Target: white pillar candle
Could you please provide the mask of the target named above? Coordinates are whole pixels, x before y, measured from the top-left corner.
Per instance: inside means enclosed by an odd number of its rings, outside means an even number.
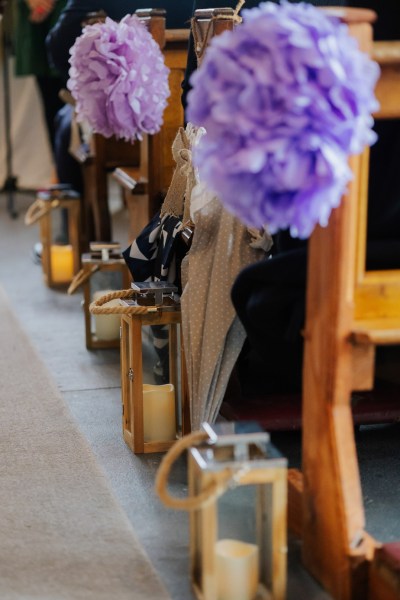
[[[175,440],[176,435],[175,393],[173,384],[169,383],[164,385],[157,385],[143,384],[143,410],[144,442]]]
[[[57,245],[55,244],[50,246],[50,256],[51,274],[52,280],[56,283],[67,283],[71,281],[74,275],[73,250],[71,245]]]
[[[252,600],[256,597],[259,581],[259,551],[257,545],[246,543],[238,540],[224,539],[217,542],[215,548],[217,583],[217,596],[218,600]]]
[[[119,339],[120,336],[121,314],[100,314],[98,315],[94,315],[95,330],[94,332],[98,340],[109,341]],[[109,293],[114,290],[101,290],[103,291],[98,291],[93,294],[93,300],[97,300],[101,297]],[[106,307],[119,306],[120,304],[119,299],[113,299],[102,306]]]

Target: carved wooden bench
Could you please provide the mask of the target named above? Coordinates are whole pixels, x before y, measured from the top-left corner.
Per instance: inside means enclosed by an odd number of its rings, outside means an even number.
[[[126,168],[121,163],[112,175],[120,184],[125,192],[125,199],[130,215],[130,235],[134,238],[157,211],[160,207],[162,199],[169,187],[175,165],[172,155],[171,148],[177,131],[184,123],[184,115],[181,100],[181,85],[186,67],[189,29],[165,30],[165,11],[153,10],[140,10],[135,13],[147,22],[148,29],[159,44],[164,54],[166,65],[170,69],[169,82],[171,93],[164,115],[164,123],[159,133],[146,139],[145,144],[141,144],[142,149],[139,173],[135,168]]]
[[[369,152],[365,151],[363,155],[349,160],[355,176],[342,203],[332,214],[327,228],[317,227],[309,241],[309,246],[302,413],[297,413],[298,423],[303,429],[302,472],[291,470],[289,474],[289,526],[303,538],[303,563],[335,599],[346,600],[356,598],[374,600],[391,599],[398,596],[378,594],[380,574],[389,571],[392,584],[397,591],[399,572],[394,570],[387,559],[384,568],[380,544],[365,532],[365,522],[354,434],[354,421],[351,404],[352,393],[356,390],[371,390],[374,381],[375,345],[400,344],[400,271],[366,271],[366,246]],[[372,43],[372,25],[376,14],[367,9],[333,9],[348,26],[364,51],[371,52],[383,69],[376,92],[382,106],[377,118],[400,117],[400,63],[397,43]],[[391,404],[391,419],[399,419],[400,405],[396,396]],[[232,418],[246,418],[246,407],[223,414]],[[257,418],[254,410],[247,418]],[[258,418],[263,409],[259,406]]]
[[[375,345],[400,344],[400,271],[366,271],[366,248],[369,154],[367,149],[362,156],[350,159],[354,179],[340,207],[333,212],[327,229],[317,228],[310,238],[309,247],[302,420],[303,438],[302,469],[303,475],[302,516],[303,559],[306,566],[335,598],[346,599],[368,597],[368,568],[378,543],[365,532],[365,520],[354,434],[354,423],[351,410],[351,394],[354,389],[369,389],[374,385]],[[387,69],[386,53],[381,45],[372,46],[372,25],[374,12],[348,9],[341,12],[363,49],[373,53],[383,67],[377,91],[382,105],[377,117],[400,116],[400,110],[394,115],[391,102],[387,102],[391,95],[384,92],[391,69]]]
[[[125,192],[124,197],[131,215],[131,226],[130,233],[133,238],[159,207],[161,194],[168,189],[174,166],[171,151],[171,146],[177,130],[183,123],[183,110],[180,100],[180,88],[186,65],[188,30],[165,30],[165,9],[140,9],[134,13],[145,22],[149,30],[164,52],[166,63],[171,72],[169,80],[171,91],[169,102],[164,114],[164,123],[158,135],[149,137],[145,136],[143,142],[130,143],[113,137],[108,139],[99,134],[93,134],[88,151],[76,156],[82,165],[84,181],[86,219],[89,231],[86,237],[109,242],[112,238],[112,228],[108,197],[108,178],[110,174],[119,182]],[[90,22],[96,22],[104,17],[100,14],[95,14],[90,17]]]

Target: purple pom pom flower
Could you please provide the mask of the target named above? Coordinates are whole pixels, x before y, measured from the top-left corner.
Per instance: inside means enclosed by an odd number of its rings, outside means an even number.
[[[362,152],[364,146],[373,144],[377,135],[372,131],[373,121],[371,114],[379,107],[373,92],[380,72],[378,65],[362,52],[344,24],[311,5],[303,3],[294,4],[284,1],[280,5],[267,2],[254,9],[243,11],[244,22],[234,30],[213,39],[201,66],[191,79],[192,89],[188,97],[188,118],[193,124],[205,127],[207,131],[195,152],[194,159],[201,178],[219,197],[225,206],[246,224],[257,227],[267,225],[271,233],[288,227],[294,237],[307,238],[317,223],[326,226],[332,209],[338,205],[352,175],[348,165],[348,155]]]
[[[160,130],[163,120],[163,114],[170,92],[168,82],[169,71],[165,64],[161,50],[146,28],[144,23],[135,16],[127,15],[118,23],[106,17],[105,22],[86,26],[70,51],[71,56],[68,87],[76,103],[77,121],[87,121],[94,131],[108,137],[114,136],[130,141],[141,139],[143,133],[154,134]]]

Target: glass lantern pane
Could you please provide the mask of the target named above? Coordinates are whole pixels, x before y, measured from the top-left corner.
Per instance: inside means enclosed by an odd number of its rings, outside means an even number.
[[[254,600],[258,593],[260,577],[260,549],[257,543],[257,493],[256,486],[250,485],[248,486],[240,486],[232,490],[228,490],[218,501],[218,537],[215,547],[215,553],[218,600]]]
[[[68,222],[69,220],[68,209],[64,208],[58,208],[50,212],[51,224],[51,239],[53,244],[64,245],[68,243]]]
[[[144,420],[144,435],[145,441],[174,440],[181,427],[180,419],[181,393],[179,327],[170,325],[142,326],[143,394]]]
[[[99,270],[91,276],[89,281],[91,301],[96,300],[108,293],[112,291],[122,289],[122,271],[105,271]],[[98,341],[105,341],[118,340],[120,336],[120,315],[116,314],[91,315],[91,331]],[[115,303],[119,304],[119,300],[113,300],[109,303]]]
[[[69,213],[67,209],[59,209],[51,210],[46,217],[49,228],[45,236],[49,244],[51,279],[54,284],[65,284],[72,280],[74,273],[74,249],[69,242],[68,225]]]
[[[232,538],[250,543],[255,543],[256,539],[256,486],[252,485],[244,485],[231,490],[227,490],[218,502],[218,539],[227,538]]]

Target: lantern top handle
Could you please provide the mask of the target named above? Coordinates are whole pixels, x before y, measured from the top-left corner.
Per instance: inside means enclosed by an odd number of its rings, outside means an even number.
[[[240,421],[236,422],[227,422],[217,423],[212,425],[206,422],[202,424],[202,430],[209,436],[208,445],[216,447],[232,447],[235,460],[247,460],[249,456],[249,447],[253,445],[264,451],[266,447],[270,442],[270,437],[269,433],[265,432],[257,422],[249,421]]]
[[[256,421],[237,421],[235,422],[222,422],[211,424],[204,422],[202,425],[202,430],[210,436],[208,443],[217,446],[235,445],[239,440],[243,443],[268,443],[270,440],[270,436]]]

